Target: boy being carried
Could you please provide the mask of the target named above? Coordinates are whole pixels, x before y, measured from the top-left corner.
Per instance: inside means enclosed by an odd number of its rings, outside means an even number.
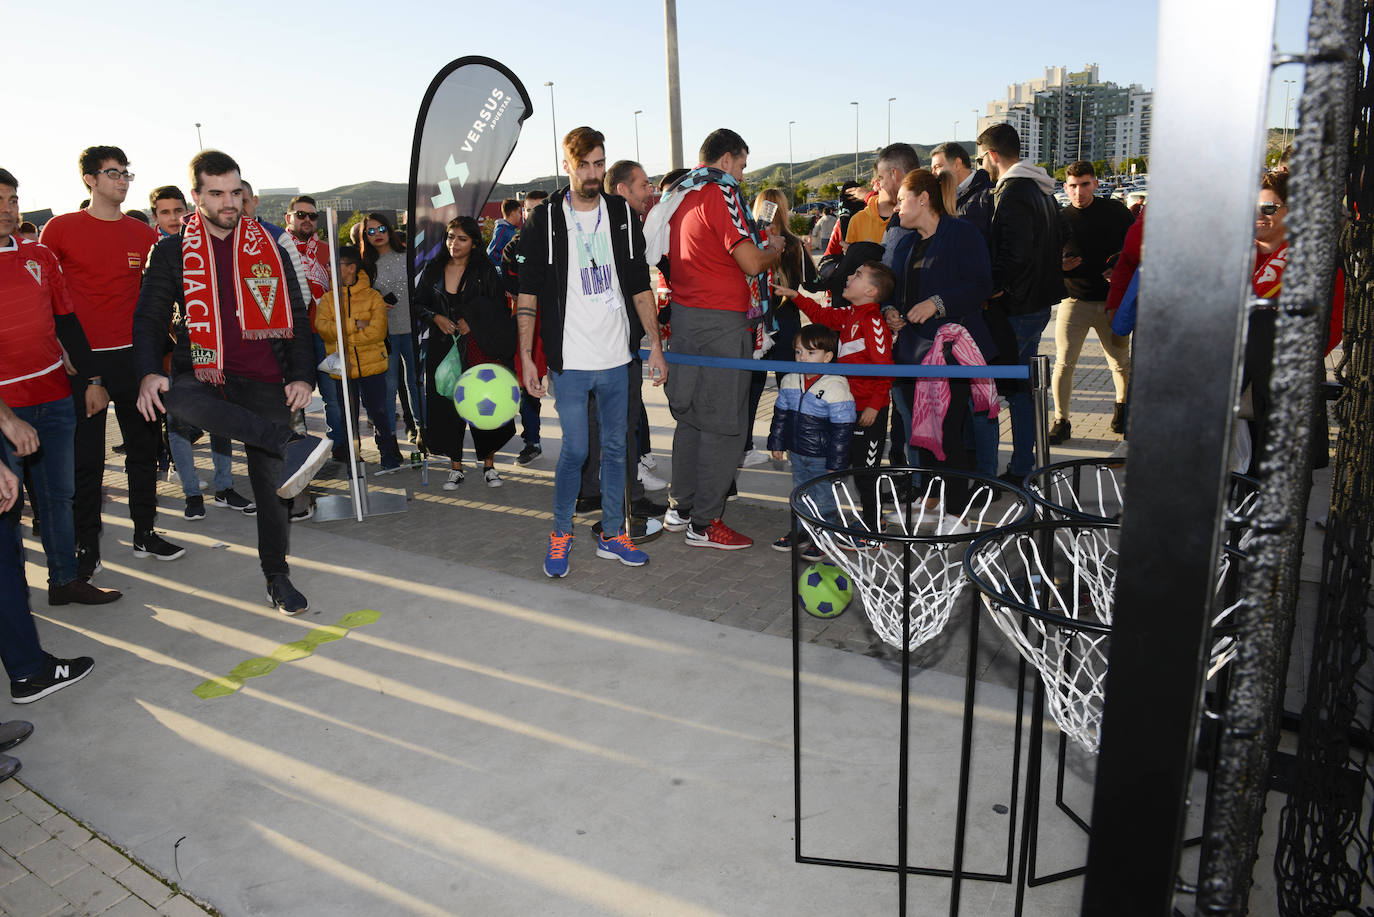
[[[866,261],[846,281],[842,296],[852,305],[848,308],[828,307],[806,298],[794,290],[775,287],[776,293],[791,299],[810,320],[839,332],[839,344],[835,353],[840,364],[892,364],[892,337],[878,304],[890,296],[895,283],[895,276],[890,268],[878,261]],[[873,468],[879,464],[886,437],[892,378],[854,375],[850,380],[857,417],[848,467]],[[878,506],[871,488],[860,488],[865,522],[870,530],[877,531]]]
[[[837,375],[791,373],[783,377],[778,393],[768,440],[773,460],[782,461],[785,451],[791,462],[794,488],[825,473],[849,467],[850,447],[856,419],[856,406],[847,379]],[[795,339],[794,351],[797,362],[824,364],[834,360],[838,339],[834,330],[821,324],[810,324],[802,328]],[[823,518],[834,519],[836,514],[835,500],[828,489],[818,488],[814,495],[817,509]],[[808,541],[801,546],[801,556],[810,561],[819,560],[822,554]],[[792,548],[790,533],[786,533],[773,543],[774,549],[785,552]]]

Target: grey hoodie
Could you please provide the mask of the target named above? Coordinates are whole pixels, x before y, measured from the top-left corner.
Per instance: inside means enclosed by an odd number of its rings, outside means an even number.
[[[1024,160],[1019,160],[1000,175],[997,184],[999,185],[1010,179],[1025,178],[1035,181],[1042,191],[1047,194],[1053,194],[1056,189],[1056,180],[1040,166],[1031,164]]]

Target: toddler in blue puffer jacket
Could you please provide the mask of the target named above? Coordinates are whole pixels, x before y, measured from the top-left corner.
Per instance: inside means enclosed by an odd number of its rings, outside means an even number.
[[[780,462],[786,453],[791,462],[794,488],[826,473],[849,468],[850,442],[856,420],[855,403],[846,377],[834,375],[790,373],[782,379],[774,409],[768,444],[773,459]],[[795,359],[799,362],[823,364],[834,360],[838,339],[835,331],[820,324],[808,324],[801,329],[794,341]],[[812,493],[818,511],[826,519],[836,518],[836,508],[830,488],[816,488]],[[786,533],[773,543],[774,550],[785,552],[792,548],[790,533]],[[811,543],[802,546],[801,553],[806,560],[818,560],[822,556]]]

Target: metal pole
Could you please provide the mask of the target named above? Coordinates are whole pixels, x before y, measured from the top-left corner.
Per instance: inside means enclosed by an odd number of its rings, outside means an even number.
[[[643,110],[634,110],[634,117],[635,144],[636,152],[636,161],[642,163],[640,152],[638,125],[638,116],[643,113]]]
[[[853,100],[850,104],[854,106],[855,118],[855,181],[859,181],[859,103]]]
[[[889,97],[887,101],[888,103],[888,109],[887,116],[888,114],[887,135],[887,144],[891,146],[891,103],[896,100],[896,97]]]
[[[676,15],[676,0],[664,0],[668,106],[670,145],[670,169],[678,169],[684,167],[683,150],[681,101],[677,24]]]
[[[792,126],[797,122],[793,121],[788,121],[788,128],[789,167],[788,174],[788,182],[794,192],[795,186],[793,175],[793,156],[792,133]]]
[[[957,143],[957,135],[959,120],[956,119],[954,122],[954,131],[952,139]]]
[[[198,148],[202,150],[204,149],[203,144],[201,137],[201,122],[195,122],[195,126],[197,133]]]
[[[1265,150],[1265,106],[1275,22],[1275,2],[1246,4],[1246,16],[1236,16],[1236,0],[1162,0],[1159,7],[1152,208],[1144,245],[1162,269],[1151,272],[1142,291],[1149,304],[1140,313],[1132,396],[1143,408],[1133,416],[1128,471],[1133,503],[1122,524],[1102,730],[1081,914],[1126,917],[1171,914],[1194,767],[1193,753],[1208,651],[1230,440],[1247,303],[1251,294],[1256,173]],[[1224,147],[1209,141],[1219,135],[1229,138]],[[1198,173],[1213,179],[1200,187]]]
[[[561,158],[559,140],[556,125],[556,115],[554,105],[553,81],[545,81],[544,85],[549,88],[551,119],[551,125],[554,151],[553,186],[556,190],[559,182],[558,176],[559,172],[558,165]]]
[[[331,284],[334,289],[333,300],[336,330],[336,351],[344,362],[340,378],[342,397],[342,408],[345,418],[350,470],[350,477],[355,519],[360,523],[364,516],[363,498],[364,490],[359,478],[357,454],[355,450],[355,436],[343,326],[342,301],[343,291],[339,282],[337,244],[337,225],[335,208],[329,207],[326,211],[331,273]],[[331,380],[325,379],[323,383],[328,384]]]
[[[1281,136],[1285,148],[1289,142],[1289,121],[1290,105],[1291,85],[1297,81],[1289,78],[1282,81],[1285,85],[1285,95],[1283,128]]]

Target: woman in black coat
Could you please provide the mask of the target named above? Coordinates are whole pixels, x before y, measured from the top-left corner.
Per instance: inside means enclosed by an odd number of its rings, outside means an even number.
[[[457,414],[451,392],[439,393],[436,387],[436,370],[456,345],[465,368],[482,363],[496,363],[512,368],[516,347],[516,328],[498,272],[487,257],[480,226],[472,217],[458,217],[448,223],[445,247],[423,268],[412,303],[422,327],[429,330],[424,360],[426,395],[425,444],[429,452],[449,456],[452,467],[443,487],[453,491],[466,478],[461,462],[466,422]],[[494,430],[472,429],[474,450],[484,463],[484,478],[489,487],[501,487],[501,477],[494,467],[495,453],[515,435],[514,420]]]

